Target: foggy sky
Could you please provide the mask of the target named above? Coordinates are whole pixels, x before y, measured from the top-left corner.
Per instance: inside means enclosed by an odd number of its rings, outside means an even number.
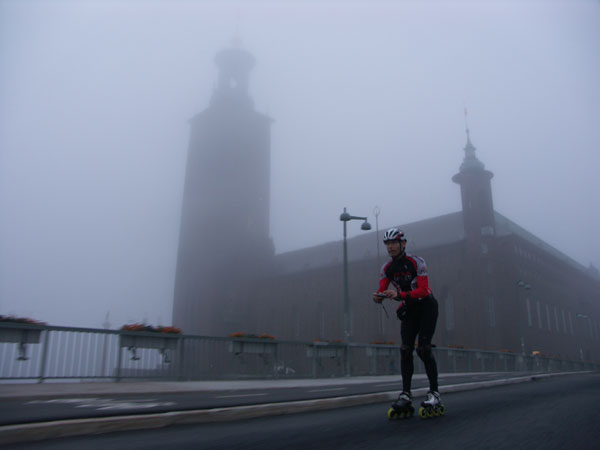
[[[190,118],[207,107],[217,76],[213,58],[237,33],[257,61],[249,82],[256,109],[272,117],[271,235],[278,253],[341,239],[339,216],[345,206],[352,215],[367,215],[375,227],[374,206],[380,207],[379,229],[457,211],[461,209],[459,187],[450,181],[460,165],[466,140],[464,107],[478,157],[493,174],[494,209],[582,264],[600,266],[600,222],[598,208],[600,149],[600,2],[593,0],[545,1],[135,1],[0,1],[0,314],[19,314],[58,325],[101,326],[108,310],[112,329],[133,321],[170,324],[177,248]],[[360,234],[360,223],[349,223],[349,236]]]

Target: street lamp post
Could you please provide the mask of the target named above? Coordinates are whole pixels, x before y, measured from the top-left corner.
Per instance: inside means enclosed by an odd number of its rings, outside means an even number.
[[[373,213],[375,217],[376,225],[376,242],[377,258],[378,270],[380,266],[380,249],[379,236],[378,217],[380,213],[380,208],[377,206],[374,207]]]
[[[367,222],[367,217],[351,216],[347,211],[345,207],[343,212],[340,216],[340,219],[343,223],[343,260],[344,304],[344,341],[347,345],[350,341],[350,304],[349,299],[348,276],[347,236],[347,222],[351,220],[362,220],[364,221],[360,229],[367,231],[371,229],[371,225]]]
[[[381,211],[379,207],[375,206],[373,210],[373,213],[375,217],[376,227],[376,235],[375,233],[376,241],[377,267],[378,272],[381,268],[380,257],[380,248],[379,233],[378,218]],[[379,331],[383,337],[385,333],[385,324],[382,312],[385,312],[386,316],[388,311],[385,311],[385,308],[381,302],[382,310],[378,315],[379,320],[378,327]]]

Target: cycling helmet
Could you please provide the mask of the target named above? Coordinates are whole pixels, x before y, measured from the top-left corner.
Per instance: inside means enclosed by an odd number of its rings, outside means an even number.
[[[406,241],[404,232],[400,230],[397,228],[391,228],[384,233],[383,238],[383,242],[385,243],[388,241],[396,240],[401,241]]]

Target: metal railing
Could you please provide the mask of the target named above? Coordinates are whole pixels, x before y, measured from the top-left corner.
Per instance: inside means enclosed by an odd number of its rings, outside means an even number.
[[[73,380],[110,380],[117,381],[126,379],[165,380],[199,380],[265,378],[301,378],[400,374],[400,347],[395,345],[312,342],[243,338],[200,336],[33,325],[2,322],[0,326],[0,380],[26,381]],[[600,370],[600,364],[510,353],[450,348],[434,348],[439,373],[495,371],[516,372],[546,372]],[[424,368],[419,358],[415,356],[415,373],[423,373]]]

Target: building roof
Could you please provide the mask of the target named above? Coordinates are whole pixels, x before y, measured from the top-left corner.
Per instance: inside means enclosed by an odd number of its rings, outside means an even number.
[[[462,212],[457,212],[397,226],[405,232],[408,240],[407,247],[408,252],[418,252],[437,247],[461,242],[465,238]],[[340,240],[298,250],[282,253],[276,256],[278,268],[284,273],[292,273],[329,266],[341,264],[343,256],[343,241]],[[599,278],[597,274],[537,237],[501,214],[494,211],[497,237],[515,235],[537,247],[576,269]],[[347,239],[348,255],[349,262],[376,257],[378,244],[382,265],[388,258],[382,242],[382,235],[389,227],[375,231],[361,234]]]
[[[593,272],[588,268],[579,263],[567,255],[563,253],[544,241],[501,214],[495,211],[496,232],[496,236],[500,236],[515,235],[527,241],[536,247],[546,252],[565,263],[576,269],[593,275]]]
[[[406,234],[408,241],[407,246],[408,252],[450,244],[464,239],[464,232],[461,211],[399,226]],[[290,273],[327,266],[341,264],[343,256],[343,241],[339,240],[303,249],[283,253],[276,256],[278,266],[283,273]],[[354,237],[347,239],[348,255],[349,262],[361,260],[367,258],[375,258],[377,254],[377,246],[379,246],[382,264],[388,258],[382,242],[383,234],[390,226],[377,231],[362,233]]]

